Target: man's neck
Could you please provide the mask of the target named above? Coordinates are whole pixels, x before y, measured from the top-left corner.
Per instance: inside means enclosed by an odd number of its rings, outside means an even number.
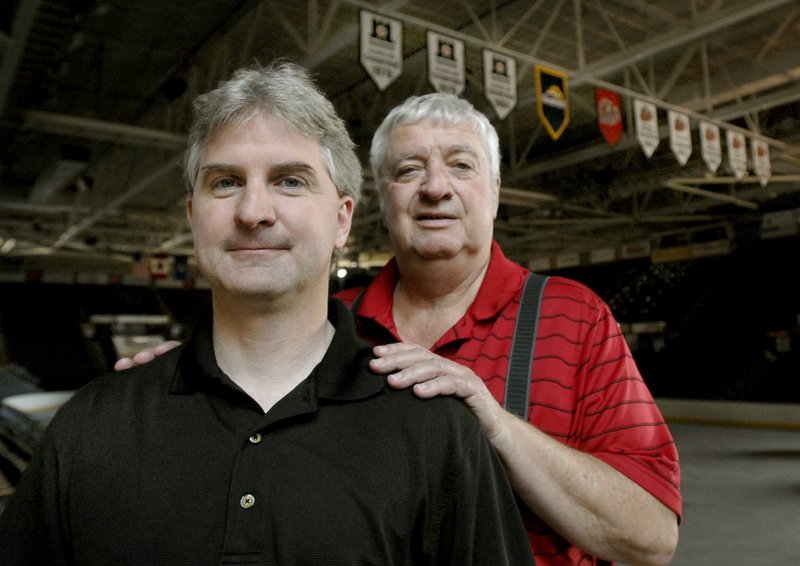
[[[295,300],[281,306],[233,302],[214,301],[214,319],[213,338],[215,353],[218,365],[231,379],[259,404],[265,413],[276,403],[308,376],[324,355],[333,337],[334,329],[327,319],[327,297],[308,300]]]
[[[415,343],[430,349],[439,338],[465,314],[477,295],[486,273],[490,256],[490,250],[483,254],[470,257],[463,260],[456,258],[440,260],[421,261],[417,259],[405,261],[401,258],[397,259],[400,278],[394,292],[393,314],[398,332],[404,341]]]

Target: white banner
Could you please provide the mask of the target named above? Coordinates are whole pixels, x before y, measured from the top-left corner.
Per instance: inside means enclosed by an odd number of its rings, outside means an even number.
[[[692,152],[691,131],[689,117],[685,114],[669,109],[668,116],[670,135],[670,147],[681,165],[685,165]]]
[[[751,149],[754,171],[762,186],[766,186],[771,175],[771,161],[769,151],[769,145],[765,142],[761,140],[753,138],[751,141]]]
[[[657,111],[655,105],[634,98],[635,121],[637,138],[645,154],[648,158],[652,156],[660,141],[658,130]]]
[[[517,88],[516,65],[515,58],[497,53],[484,48],[483,55],[485,96],[489,100],[500,120],[504,119],[513,109],[517,102]]]
[[[712,174],[716,172],[720,165],[722,157],[719,126],[704,121],[700,121],[700,128],[701,150],[702,157],[707,167]]]
[[[403,41],[403,28],[401,22],[384,16],[361,10],[360,62],[380,90],[384,90],[402,73],[403,67],[402,45]]]
[[[740,180],[747,174],[747,151],[744,134],[728,130],[726,131],[728,156],[729,164],[736,178]]]
[[[465,86],[464,55],[464,42],[459,40],[442,35],[432,31],[427,31],[428,68],[429,80],[436,91],[442,93],[460,95],[463,91]]]

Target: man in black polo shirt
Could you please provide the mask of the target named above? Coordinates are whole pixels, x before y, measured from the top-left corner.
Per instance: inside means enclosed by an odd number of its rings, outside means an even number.
[[[239,70],[230,81],[197,99],[185,169],[189,189],[188,216],[193,228],[197,262],[212,286],[212,308],[187,343],[145,366],[101,377],[77,392],[55,417],[0,522],[0,556],[3,564],[345,564],[533,564],[524,528],[501,463],[465,404],[448,396],[420,402],[411,392],[390,390],[368,367],[372,349],[356,338],[351,315],[342,304],[327,298],[331,254],[345,245],[361,184],[361,168],[343,123],[303,69],[287,62]]]

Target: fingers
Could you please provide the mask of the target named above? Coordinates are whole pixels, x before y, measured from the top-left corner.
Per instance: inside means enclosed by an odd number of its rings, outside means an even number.
[[[482,380],[469,369],[435,354],[424,348],[411,344],[393,344],[385,346],[379,346],[374,349],[376,356],[370,363],[373,370],[379,373],[387,374],[387,381],[391,387],[401,389],[413,386],[416,395],[423,398],[428,398],[438,395],[454,395],[464,398],[472,396],[483,386]]]
[[[390,385],[397,388],[404,388],[427,381],[445,373],[445,369],[438,362],[440,358],[428,350],[412,344],[403,344],[380,345],[374,348],[375,358],[370,361],[370,366],[375,372],[385,374]],[[420,387],[419,390],[425,390],[427,387]]]
[[[155,352],[155,348],[152,348],[141,351],[134,355],[133,360],[136,365],[143,365],[150,362],[154,360],[156,356]]]
[[[143,350],[137,353],[131,358],[125,357],[121,358],[114,363],[114,371],[120,371],[148,363],[152,361],[158,356],[162,355],[181,344],[179,341],[171,340],[162,343],[154,347]]]
[[[381,373],[387,373],[392,371],[401,370],[421,361],[430,360],[439,357],[428,350],[414,344],[406,343],[399,343],[395,344],[383,345],[374,347],[373,352],[376,357],[372,360],[371,365],[374,371]]]
[[[181,342],[174,340],[170,340],[162,343],[154,347],[152,350],[155,356],[159,356],[173,349],[181,344]]]
[[[130,358],[125,357],[117,360],[113,367],[115,371],[120,371],[131,368],[136,366],[135,362]]]

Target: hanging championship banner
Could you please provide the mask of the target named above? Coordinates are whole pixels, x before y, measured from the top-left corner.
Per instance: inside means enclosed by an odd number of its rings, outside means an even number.
[[[771,163],[769,151],[769,145],[764,141],[753,138],[751,141],[751,149],[754,171],[762,186],[766,186],[771,174]]]
[[[598,124],[599,129],[605,140],[610,146],[615,146],[621,138],[623,131],[621,103],[621,98],[619,94],[615,92],[600,88],[596,88],[595,94]]]
[[[670,109],[668,113],[668,118],[670,133],[670,147],[676,157],[681,165],[685,165],[692,152],[691,132],[689,119],[687,115]]]
[[[721,163],[721,146],[719,126],[704,121],[700,121],[701,154],[703,159],[709,170],[712,174],[716,173],[718,168]]]
[[[483,52],[484,82],[485,95],[500,119],[504,119],[516,105],[517,99],[516,60],[512,57],[499,54],[484,48]]]
[[[465,85],[464,58],[464,42],[428,30],[427,35],[428,65],[429,80],[436,91],[442,93],[459,95],[463,92]]]
[[[557,140],[565,129],[569,121],[568,78],[565,73],[547,68],[540,65],[535,65],[535,77],[537,97],[537,107],[538,113],[552,139]]]
[[[401,22],[387,17],[362,10],[360,14],[361,23],[360,44],[360,62],[368,74],[376,84],[379,90],[384,90],[402,73],[403,65],[402,48],[403,30]]]
[[[729,164],[737,179],[741,180],[745,175],[747,171],[747,152],[744,135],[738,132],[726,130],[728,156]]]
[[[646,156],[650,158],[659,144],[660,140],[658,129],[657,111],[655,105],[634,98],[635,123],[637,132],[637,138]]]

